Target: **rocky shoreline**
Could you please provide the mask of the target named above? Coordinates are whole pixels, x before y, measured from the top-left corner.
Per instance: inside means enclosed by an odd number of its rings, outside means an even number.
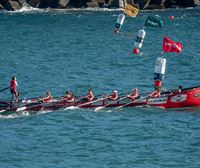
[[[13,11],[21,9],[24,5],[33,7],[38,8],[53,8],[57,9],[78,8],[85,8],[89,7],[94,8],[104,8],[102,7],[111,8],[119,8],[124,6],[125,1],[128,3],[133,4],[137,4],[141,10],[150,9],[154,9],[175,8],[182,8],[199,6],[200,4],[200,0],[0,0],[0,10],[4,10]]]

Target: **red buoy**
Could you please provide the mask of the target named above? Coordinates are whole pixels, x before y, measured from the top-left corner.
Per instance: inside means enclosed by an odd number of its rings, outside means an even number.
[[[137,48],[134,48],[132,52],[135,54],[139,54],[140,52],[141,51]]]
[[[159,80],[155,80],[154,82],[154,86],[157,87],[161,87],[162,85],[162,81]]]
[[[174,16],[172,15],[168,17],[170,18],[168,19],[173,20],[174,18]]]
[[[114,31],[114,33],[119,33],[119,29],[115,28]]]

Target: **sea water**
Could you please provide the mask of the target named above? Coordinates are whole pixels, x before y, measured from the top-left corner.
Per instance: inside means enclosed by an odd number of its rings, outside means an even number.
[[[198,86],[200,79],[200,50],[199,46],[200,38],[200,9],[181,9],[150,11],[141,11],[136,18],[126,17],[125,21],[120,34],[113,34],[115,22],[120,11],[110,10],[48,10],[29,9],[16,12],[0,12],[0,89],[7,87],[12,76],[16,75],[19,86],[20,98],[38,97],[43,95],[50,89],[55,97],[62,95],[67,91],[72,91],[78,96],[85,95],[88,89],[93,88],[95,95],[110,94],[114,88],[121,94],[126,93],[137,87],[142,95],[153,91],[153,80],[155,61],[157,57],[161,56],[162,43],[164,35],[183,45],[183,50],[180,54],[172,53],[165,53],[164,56],[167,60],[165,78],[163,82],[165,90],[176,89],[179,84],[185,87]],[[0,168],[33,167],[55,168],[72,167],[85,167],[100,168],[104,167],[149,168],[171,167],[176,168],[200,168],[199,158],[200,154],[200,118],[199,109],[190,110],[166,110],[155,108],[147,108],[137,107],[135,108],[123,108],[118,111],[109,112],[105,109],[97,112],[92,109],[78,109],[74,110],[41,112],[33,114],[22,112],[18,114],[0,115]],[[142,28],[147,16],[153,16],[163,20],[163,28],[145,27],[147,33],[140,54],[136,55],[132,54],[136,31]],[[0,98],[10,100],[11,96],[8,90],[0,93]],[[168,19],[171,15],[175,16],[174,20]]]

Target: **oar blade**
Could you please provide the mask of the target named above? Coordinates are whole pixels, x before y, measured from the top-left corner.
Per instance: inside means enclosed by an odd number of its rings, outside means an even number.
[[[0,110],[0,113],[2,113],[6,111],[7,110]]]
[[[21,107],[20,107],[16,109],[16,112],[18,112],[26,110],[28,108],[25,106]]]
[[[71,106],[64,108],[63,111],[70,110],[80,109],[78,108],[80,107],[74,106]]]
[[[104,106],[100,107],[95,108],[94,112],[95,111],[96,112],[105,108]]]

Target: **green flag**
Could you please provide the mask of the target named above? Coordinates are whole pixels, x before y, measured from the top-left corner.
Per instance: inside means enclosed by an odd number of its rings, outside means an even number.
[[[159,19],[152,17],[148,16],[148,18],[147,18],[144,26],[157,27],[162,27],[163,23],[163,21]]]

